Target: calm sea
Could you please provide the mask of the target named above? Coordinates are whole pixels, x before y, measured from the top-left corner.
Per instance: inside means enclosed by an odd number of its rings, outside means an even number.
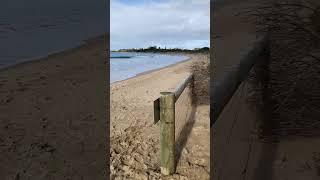
[[[189,58],[185,56],[171,55],[158,54],[148,53],[135,53],[115,52],[111,52],[110,57],[110,82],[112,83],[113,82],[122,80],[130,78],[144,72],[160,68],[180,62],[188,59]]]
[[[49,0],[0,0],[0,68],[1,68],[47,55],[56,52],[75,47],[81,44],[84,40],[104,34],[108,28],[107,17],[107,1],[103,0]]]

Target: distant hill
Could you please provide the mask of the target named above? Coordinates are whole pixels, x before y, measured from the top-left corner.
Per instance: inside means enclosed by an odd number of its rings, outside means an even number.
[[[192,50],[188,49],[171,48],[167,49],[168,48],[162,48],[155,46],[151,46],[147,48],[143,48],[135,49],[136,48],[130,49],[121,49],[113,52],[146,52],[150,53],[165,52],[177,52],[194,53],[209,53],[210,49],[209,47],[196,48]]]

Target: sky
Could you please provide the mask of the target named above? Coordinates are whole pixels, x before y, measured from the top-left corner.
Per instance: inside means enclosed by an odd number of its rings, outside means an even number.
[[[150,46],[154,46],[170,48],[183,48],[190,49],[210,46],[210,0],[111,0],[110,19],[110,42],[111,50],[114,50],[130,48],[145,48]]]

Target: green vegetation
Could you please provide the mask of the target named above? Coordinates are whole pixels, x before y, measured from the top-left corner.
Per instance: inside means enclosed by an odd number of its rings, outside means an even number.
[[[195,53],[209,53],[210,48],[208,47],[196,48],[192,50],[188,49],[172,48],[166,49],[168,48],[162,48],[155,46],[151,46],[147,48],[143,48],[135,49],[137,48],[127,49],[121,49],[115,52],[140,52],[153,53],[170,52],[174,52]]]

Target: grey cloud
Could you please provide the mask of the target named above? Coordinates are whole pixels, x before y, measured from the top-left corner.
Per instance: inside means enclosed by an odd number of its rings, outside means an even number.
[[[151,45],[168,46],[166,47],[175,46],[182,48],[192,48],[202,46],[209,46],[209,32],[210,28],[209,5],[210,4],[209,0],[172,0],[161,3],[152,2],[135,5],[127,5],[115,0],[116,1],[111,1],[111,49],[128,48],[136,48],[145,47]]]

